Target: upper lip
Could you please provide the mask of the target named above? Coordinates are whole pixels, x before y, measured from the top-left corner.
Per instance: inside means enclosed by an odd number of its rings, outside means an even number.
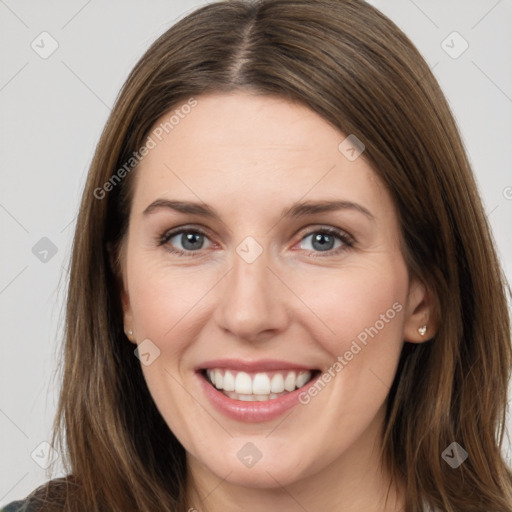
[[[284,370],[294,369],[305,370],[315,370],[316,368],[298,363],[288,361],[268,359],[252,360],[232,359],[219,359],[207,361],[202,363],[195,368],[197,371],[209,369],[229,369],[250,372]]]

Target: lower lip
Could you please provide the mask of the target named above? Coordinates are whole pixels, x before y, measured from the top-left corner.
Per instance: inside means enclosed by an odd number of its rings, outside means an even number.
[[[199,371],[197,375],[200,380],[204,392],[214,407],[220,412],[228,417],[237,421],[250,423],[270,421],[280,416],[300,403],[299,400],[299,395],[308,389],[316,380],[320,375],[316,376],[303,387],[274,399],[263,401],[248,402],[231,399],[218,390],[206,379]]]

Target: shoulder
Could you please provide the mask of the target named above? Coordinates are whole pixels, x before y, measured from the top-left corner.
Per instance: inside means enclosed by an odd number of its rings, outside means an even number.
[[[36,512],[36,508],[29,503],[29,499],[23,499],[25,500],[14,501],[10,503],[0,510],[0,512]]]
[[[0,512],[39,512],[43,510],[43,504],[39,501],[35,501],[30,497],[20,500],[14,501],[6,505],[4,508],[0,509]]]
[[[40,512],[52,510],[64,510],[64,505],[69,491],[76,487],[76,482],[73,476],[69,475],[68,476],[54,479],[49,481],[37,488],[29,495],[23,499],[11,502],[0,509],[0,512]]]

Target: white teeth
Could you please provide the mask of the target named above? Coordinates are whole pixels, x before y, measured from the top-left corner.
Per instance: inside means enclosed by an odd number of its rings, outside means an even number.
[[[278,393],[283,392],[285,388],[284,383],[284,379],[282,375],[283,374],[277,373],[272,378],[271,385],[271,389],[272,393]]]
[[[266,372],[261,372],[254,374],[249,374],[246,372],[237,372],[233,370],[208,369],[206,373],[209,380],[217,389],[224,391],[226,395],[232,398],[247,401],[263,401],[276,398],[281,395],[301,387],[311,380],[312,376],[312,371],[284,371],[276,372],[271,378]]]
[[[248,373],[243,372],[239,372],[236,376],[235,381],[235,392],[239,394],[245,394],[249,395],[252,394],[252,383],[251,378]]]
[[[235,379],[233,375],[230,371],[226,371],[224,375],[223,385],[222,388],[226,391],[235,391]]]
[[[271,390],[271,386],[269,376],[264,373],[257,373],[254,378],[252,384],[252,393],[258,395],[268,395]]]
[[[297,388],[299,388],[306,384],[311,377],[311,373],[309,372],[300,372],[298,376],[297,375],[296,384]]]
[[[221,371],[217,369],[216,369],[214,373],[214,381],[215,385],[218,389],[222,389],[223,387],[223,376]]]
[[[255,394],[248,395],[242,394],[238,394],[234,392],[222,392],[230,398],[235,400],[246,401],[265,401],[272,400],[278,398],[287,392],[278,393],[280,394],[271,393],[268,395],[253,395]]]
[[[296,376],[294,371],[288,373],[285,380],[284,379],[284,384],[285,390],[290,392],[294,390],[295,390]]]
[[[240,394],[239,393],[238,398],[239,400],[244,401],[256,401],[254,395],[248,394],[250,395]]]

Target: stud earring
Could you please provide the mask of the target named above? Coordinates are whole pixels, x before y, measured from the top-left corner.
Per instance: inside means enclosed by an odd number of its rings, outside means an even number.
[[[129,338],[131,338],[133,334],[133,331],[132,330],[128,330],[127,334]]]
[[[426,333],[427,329],[427,325],[424,325],[418,328],[419,335],[424,336]]]

